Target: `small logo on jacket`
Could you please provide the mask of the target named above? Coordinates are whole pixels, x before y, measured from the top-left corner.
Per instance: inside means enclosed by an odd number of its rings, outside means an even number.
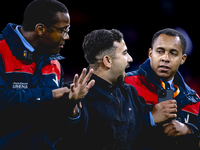
[[[56,83],[57,87],[59,87],[59,82],[57,76],[55,77],[57,78],[52,80]]]
[[[28,83],[18,82],[13,82],[13,87],[11,88],[16,89],[28,89]]]

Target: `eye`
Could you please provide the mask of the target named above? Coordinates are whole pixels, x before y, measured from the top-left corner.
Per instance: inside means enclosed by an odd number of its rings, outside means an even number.
[[[173,50],[169,52],[174,56],[177,56],[178,54],[179,53],[175,50]]]
[[[161,54],[165,52],[164,51],[163,49],[157,49],[157,53]]]
[[[173,52],[170,53],[174,56],[177,56],[177,53]]]
[[[127,49],[126,51],[123,51],[123,55],[129,54],[128,53]]]

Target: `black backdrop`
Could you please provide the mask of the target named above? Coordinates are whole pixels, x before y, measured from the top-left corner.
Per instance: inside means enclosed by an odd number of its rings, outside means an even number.
[[[151,45],[151,39],[154,33],[159,30],[165,28],[176,28],[178,27],[184,30],[189,36],[192,42],[193,47],[189,49],[194,51],[189,55],[185,64],[180,67],[180,71],[183,75],[187,83],[200,94],[199,84],[200,82],[199,75],[200,75],[198,58],[199,59],[198,51],[200,46],[199,37],[199,20],[200,16],[198,3],[193,0],[188,1],[178,0],[157,0],[151,1],[147,0],[129,1],[125,0],[112,2],[108,1],[91,1],[59,0],[66,5],[69,10],[71,19],[70,40],[66,42],[65,46],[61,51],[61,55],[65,56],[66,59],[61,61],[63,67],[65,72],[65,81],[72,80],[74,73],[80,73],[83,67],[87,67],[87,62],[85,61],[81,47],[82,42],[85,35],[93,30],[103,28],[110,29],[115,28],[121,31],[124,35],[126,44],[129,50],[129,54],[133,57],[133,62],[129,70],[136,70],[140,64],[145,61],[148,56],[148,50]],[[1,8],[0,12],[1,14],[1,21],[0,30],[3,30],[7,23],[12,22],[12,23],[21,24],[23,19],[23,14],[26,7],[31,1],[29,0],[24,1],[8,0],[0,4]]]

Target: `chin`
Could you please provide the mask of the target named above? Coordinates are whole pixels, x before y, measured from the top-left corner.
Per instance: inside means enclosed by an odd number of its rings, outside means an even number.
[[[120,85],[124,84],[124,79],[126,78],[122,75],[120,75],[117,79],[117,84]]]
[[[62,49],[58,48],[56,49],[55,49],[51,51],[51,55],[55,55],[61,52],[59,51]]]
[[[158,75],[161,79],[166,80],[168,81],[171,77],[171,76],[164,74],[166,75],[160,74],[162,75]]]

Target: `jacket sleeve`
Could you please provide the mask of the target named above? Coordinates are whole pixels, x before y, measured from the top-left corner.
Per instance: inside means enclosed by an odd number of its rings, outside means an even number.
[[[199,111],[198,116],[194,115],[190,115],[190,117],[188,114],[188,119],[189,120],[185,119],[185,123],[190,129],[192,133],[193,134],[197,136],[200,136],[200,110]],[[200,105],[200,102],[199,102],[195,105]],[[200,107],[198,108],[200,109]]]

